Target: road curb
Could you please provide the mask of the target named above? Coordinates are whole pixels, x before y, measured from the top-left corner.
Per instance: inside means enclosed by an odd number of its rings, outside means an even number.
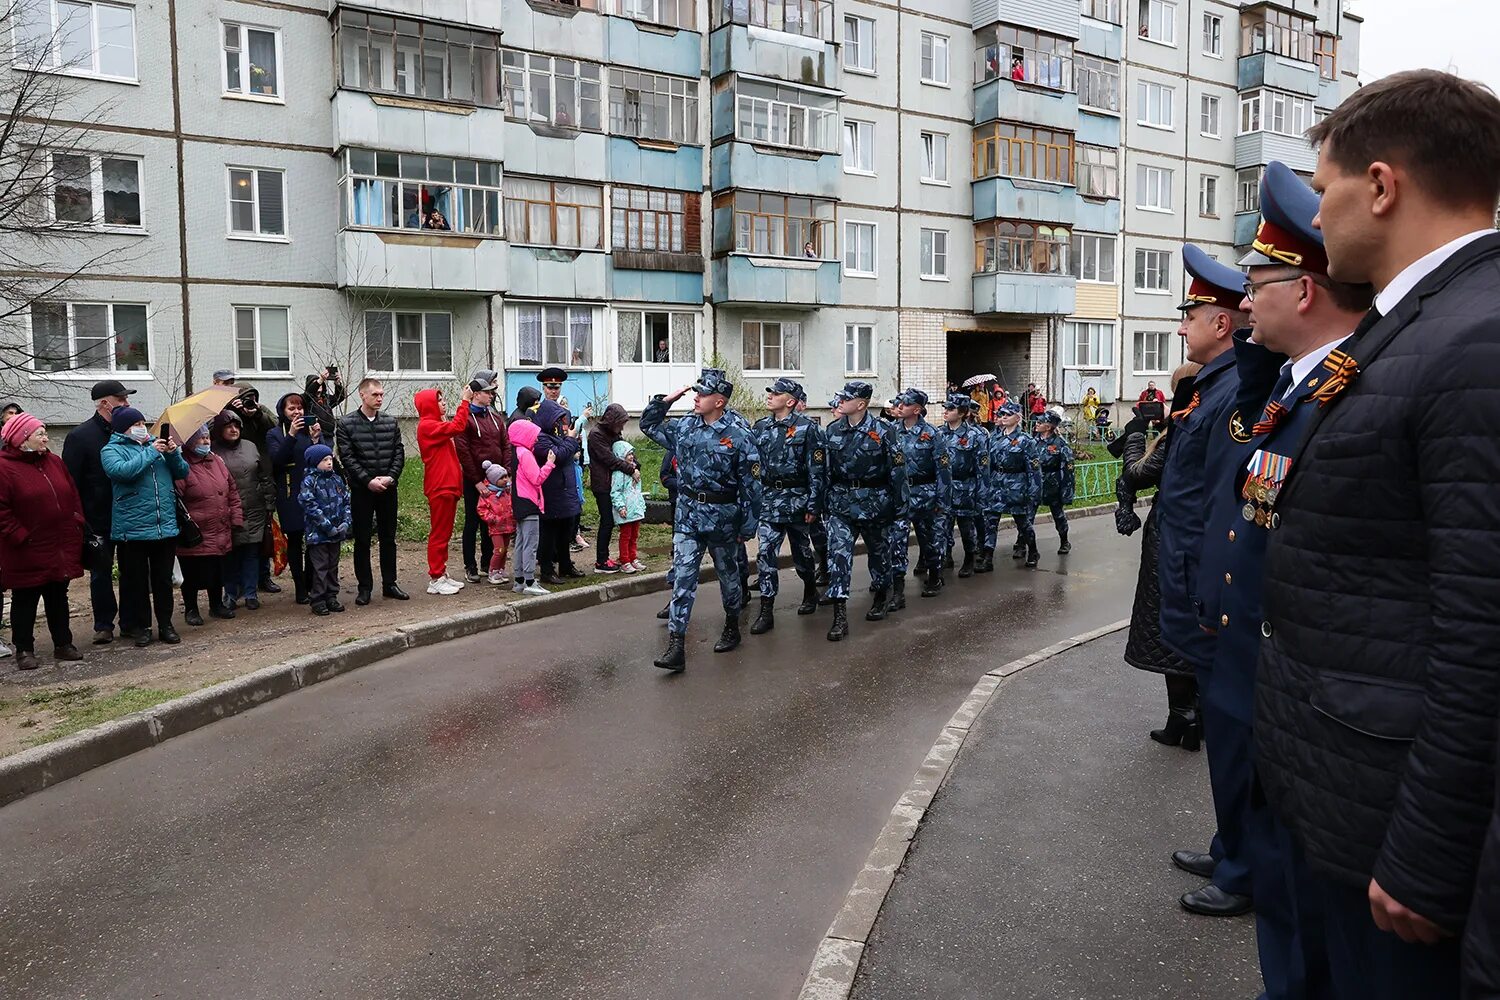
[[[87,771],[288,694],[416,648],[421,648],[503,627],[549,618],[601,604],[666,590],[666,572],[628,576],[531,599],[467,611],[401,627],[392,632],[347,642],[257,670],[46,744],[0,759],[0,807]],[[1096,516],[1115,511],[1113,503],[1069,511],[1070,519]],[[711,564],[703,567],[701,581],[714,582],[718,578]],[[1002,531],[1014,526],[1002,523]]]
[[[798,1000],[846,1000],[850,996],[871,931],[931,801],[944,782],[975,721],[1007,678],[1068,650],[1127,628],[1129,618],[1065,639],[985,673],[942,730],[906,791],[897,801],[829,929],[816,950],[811,966]]]

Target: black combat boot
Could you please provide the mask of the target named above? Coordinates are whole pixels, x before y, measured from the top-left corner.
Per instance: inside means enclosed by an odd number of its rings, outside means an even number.
[[[759,613],[751,626],[750,631],[752,635],[760,635],[770,631],[774,628],[774,597],[761,596]]]
[[[1066,554],[1070,553],[1072,548],[1069,539],[1067,528],[1059,528],[1060,545],[1058,550],[1058,554]]]
[[[738,611],[726,611],[725,624],[720,638],[713,648],[715,653],[722,653],[730,651],[738,647],[741,642],[741,636],[739,625]]]
[[[684,646],[685,636],[678,633],[669,632],[667,647],[660,657],[653,661],[656,667],[673,672],[682,672],[685,668],[685,651]]]
[[[1020,559],[1024,557],[1026,550],[1026,544],[1019,536],[1012,549],[1012,559]]]
[[[928,570],[927,582],[921,592],[921,597],[928,598],[937,596],[944,585],[941,568],[933,568]]]
[[[891,596],[886,608],[887,613],[893,613],[905,609],[906,605],[905,594],[905,578],[904,574],[893,579]]]
[[[847,601],[843,599],[833,599],[834,613],[833,621],[827,634],[827,640],[832,641],[839,641],[848,636],[849,630],[847,611]]]
[[[1035,568],[1039,562],[1039,552],[1034,531],[1028,539],[1026,543],[1026,551],[1025,568]]]
[[[957,576],[965,580],[974,574],[976,567],[976,560],[974,554],[966,548],[962,564],[958,571]]]
[[[887,606],[890,599],[888,590],[880,589],[875,591],[872,606],[865,616],[866,621],[881,621],[885,619],[887,614]]]
[[[946,552],[943,564],[944,568],[951,569],[955,567],[955,561],[952,554],[952,550],[950,547]]]
[[[814,582],[815,586],[819,588],[828,588],[830,581],[826,568],[819,567]]]
[[[657,613],[656,618],[659,620],[665,621],[669,619],[670,615],[670,604],[666,605]]]
[[[815,613],[819,604],[817,588],[814,581],[804,581],[804,587],[802,601],[796,611],[799,616],[811,615]]]
[[[993,549],[986,548],[982,550],[979,563],[976,567],[976,572],[983,573],[989,573],[994,571]]]

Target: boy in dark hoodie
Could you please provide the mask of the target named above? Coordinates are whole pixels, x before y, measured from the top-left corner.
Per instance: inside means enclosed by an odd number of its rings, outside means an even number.
[[[348,486],[334,469],[333,450],[326,445],[314,443],[304,453],[305,470],[298,496],[302,511],[310,565],[309,594],[312,614],[321,616],[343,611],[344,607],[338,600],[339,587],[338,572],[341,544],[349,535],[352,527],[352,508]]]
[[[445,418],[441,389],[427,389],[417,392],[414,401],[418,416],[417,439],[424,468],[424,491],[430,507],[430,530],[428,542],[429,594],[447,596],[456,594],[464,584],[449,578],[446,572],[449,544],[452,535],[457,507],[463,492],[463,472],[455,439],[463,434],[470,417],[468,406],[475,393],[465,384],[454,418]]]

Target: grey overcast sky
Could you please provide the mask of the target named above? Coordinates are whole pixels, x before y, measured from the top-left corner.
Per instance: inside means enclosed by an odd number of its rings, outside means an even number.
[[[1500,0],[1351,0],[1348,9],[1364,18],[1359,78],[1365,83],[1396,71],[1414,68],[1447,69],[1466,77],[1481,80],[1500,93],[1500,60],[1496,59],[1495,41],[1500,38]]]

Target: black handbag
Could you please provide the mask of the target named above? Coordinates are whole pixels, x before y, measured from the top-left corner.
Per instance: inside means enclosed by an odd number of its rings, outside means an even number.
[[[81,565],[83,569],[91,572],[100,568],[104,549],[104,539],[85,526],[83,532],[83,537],[81,549]]]
[[[181,497],[179,493],[175,497],[178,532],[177,539],[177,548],[194,548],[202,544],[204,539],[202,532],[187,510]]]

